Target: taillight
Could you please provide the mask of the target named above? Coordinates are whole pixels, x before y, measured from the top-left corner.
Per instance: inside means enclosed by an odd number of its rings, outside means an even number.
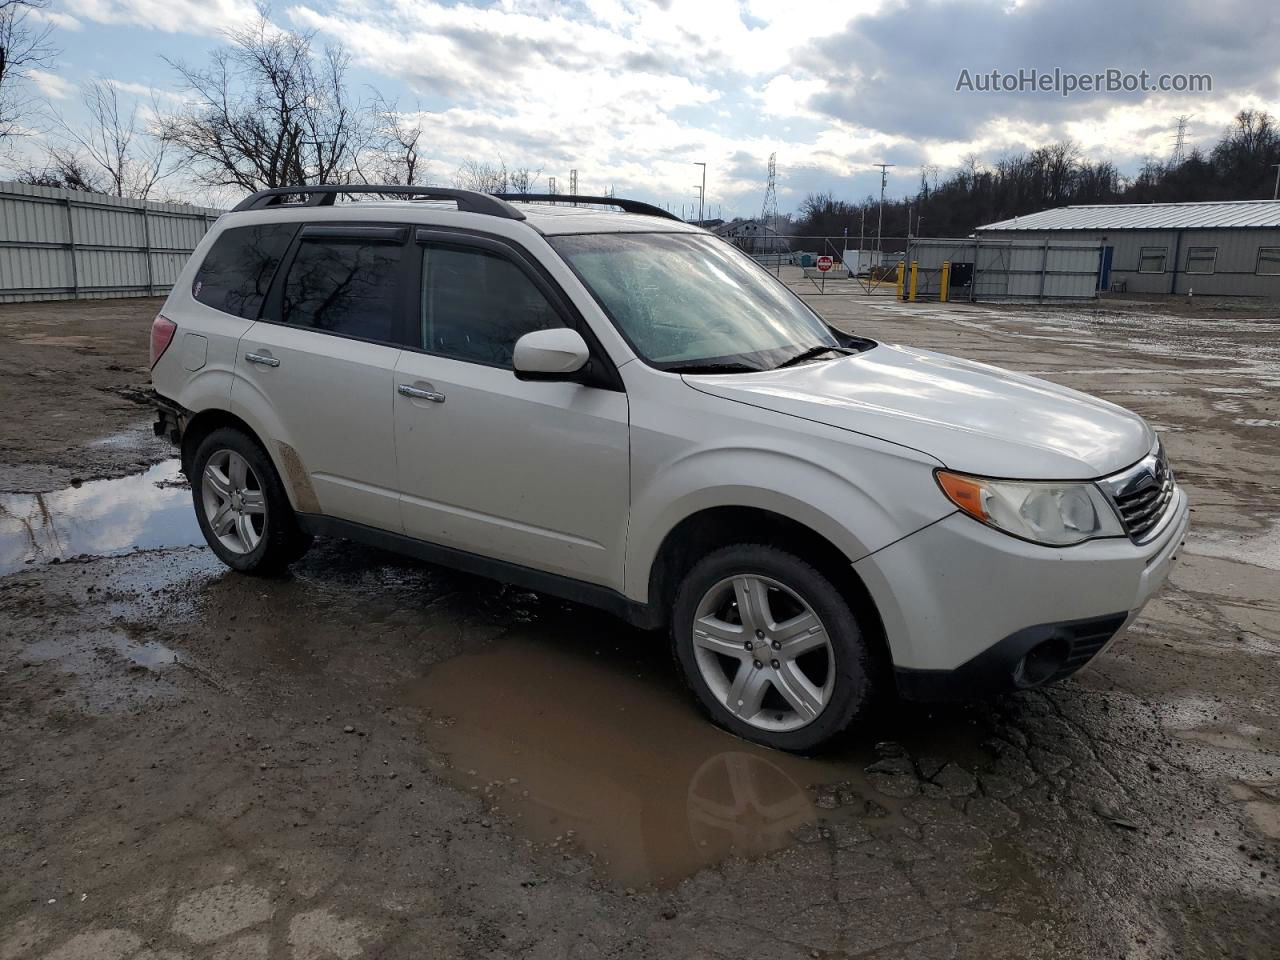
[[[178,326],[172,321],[162,315],[157,315],[153,321],[150,340],[150,363],[152,368],[170,345]]]

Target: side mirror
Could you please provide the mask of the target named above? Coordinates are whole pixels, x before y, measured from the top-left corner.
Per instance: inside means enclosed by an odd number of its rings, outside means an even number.
[[[525,380],[559,381],[574,380],[576,375],[587,365],[590,355],[588,346],[579,332],[568,328],[554,328],[530,332],[519,338],[515,344],[513,356],[513,368],[518,379]]]

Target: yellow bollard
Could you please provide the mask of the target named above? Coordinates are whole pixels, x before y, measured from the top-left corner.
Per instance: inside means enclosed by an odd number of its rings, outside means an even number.
[[[941,268],[940,289],[940,302],[947,302],[949,295],[950,269],[950,261],[944,261]]]
[[[896,297],[899,301],[904,299],[904,284],[905,266],[904,262],[900,260],[897,264],[896,271]]]
[[[917,298],[918,268],[918,261],[914,259],[911,263],[908,302],[916,302]]]

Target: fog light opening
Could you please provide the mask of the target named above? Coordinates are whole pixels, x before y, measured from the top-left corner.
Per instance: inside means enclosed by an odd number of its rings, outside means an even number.
[[[1039,686],[1051,680],[1062,667],[1070,652],[1070,643],[1061,637],[1055,637],[1041,643],[1031,649],[1017,664],[1013,673],[1013,681],[1018,688],[1027,688]]]

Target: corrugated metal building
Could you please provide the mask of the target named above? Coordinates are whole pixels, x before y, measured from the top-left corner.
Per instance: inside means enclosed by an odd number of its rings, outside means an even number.
[[[135,200],[17,183],[0,183],[0,302],[158,295],[166,293],[193,249],[222,211],[210,208]]]
[[[1099,288],[1142,293],[1248,295],[1280,298],[1280,201],[1233,201],[1188,203],[1084,205],[1060,208],[981,226],[975,234],[982,239],[1039,242],[1057,240],[1096,243],[1102,247]]]

